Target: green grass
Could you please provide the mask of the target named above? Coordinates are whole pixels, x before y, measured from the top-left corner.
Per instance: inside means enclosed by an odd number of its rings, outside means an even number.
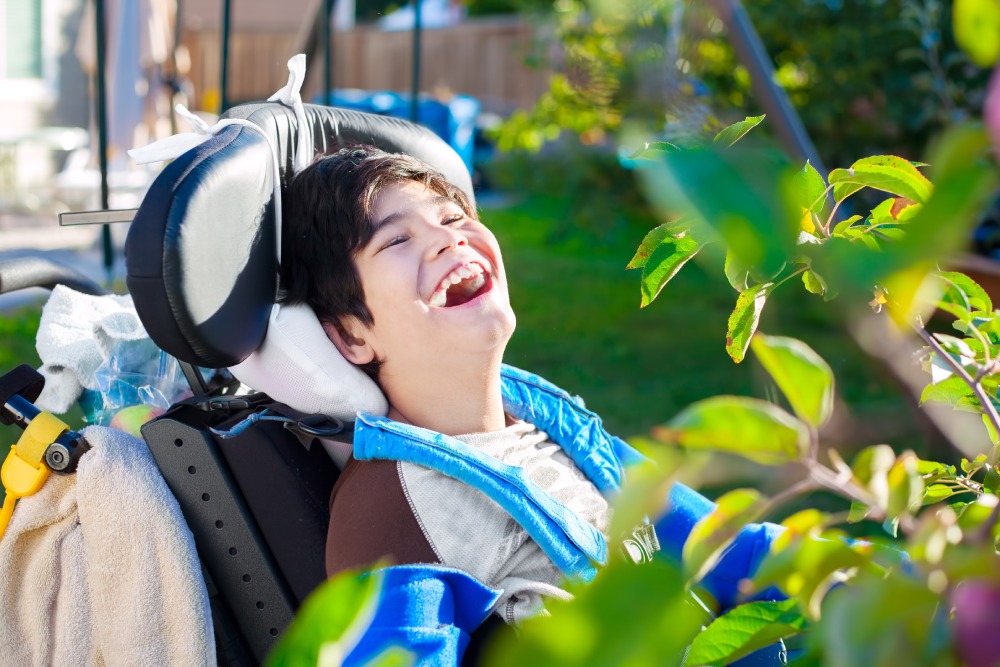
[[[535,199],[511,207],[483,210],[483,218],[500,240],[511,287],[511,298],[519,322],[504,361],[540,374],[585,399],[589,407],[601,414],[608,429],[624,437],[646,434],[653,425],[664,422],[689,403],[716,394],[773,396],[761,370],[751,358],[736,366],[724,350],[726,321],[738,295],[723,278],[720,258],[711,259],[705,267],[691,261],[648,308],[639,308],[640,272],[623,269],[652,222],[636,222],[611,237],[599,238],[581,230],[552,243],[550,231],[557,226],[553,216],[566,208],[558,202]],[[764,311],[760,330],[804,339],[830,363],[838,379],[838,394],[851,408],[854,423],[865,423],[864,442],[837,444],[867,445],[885,439],[897,445],[925,448],[926,444],[910,400],[902,396],[887,372],[862,354],[838,324],[835,307],[791,283],[777,292]]]

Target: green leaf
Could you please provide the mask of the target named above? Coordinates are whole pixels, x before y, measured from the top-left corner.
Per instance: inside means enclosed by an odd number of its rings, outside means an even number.
[[[832,414],[834,398],[834,377],[829,365],[811,348],[803,342],[793,338],[758,334],[751,340],[751,346],[759,361],[778,386],[799,418],[815,427],[823,426]]]
[[[920,397],[920,404],[922,405],[928,402],[943,403],[953,406],[957,405],[963,398],[970,398],[975,395],[967,383],[957,376],[953,375],[937,383],[926,386],[923,390]]]
[[[746,117],[745,120],[737,122],[725,128],[715,136],[714,141],[724,144],[726,146],[731,146],[737,142],[751,130],[764,120],[765,115]]]
[[[306,599],[290,625],[267,658],[266,665],[273,667],[280,665],[317,665],[321,652],[325,660],[332,660],[333,664],[339,664],[366,629],[374,616],[382,584],[382,577],[377,571],[370,573],[361,573],[357,571],[345,571],[326,581]]]
[[[910,199],[918,203],[925,203],[930,197],[933,187],[928,179],[908,161],[900,157],[889,155],[866,157],[857,161],[848,169],[834,169],[829,176],[829,181],[833,188],[835,201],[840,202],[864,187],[869,187]]]
[[[701,633],[696,637],[687,656],[686,665],[717,665],[728,664],[759,649],[770,645],[781,639],[796,635],[804,629],[807,621],[798,609],[797,602],[793,600],[761,601],[739,605],[715,620]]]
[[[768,282],[752,286],[741,292],[737,300],[735,307],[728,320],[726,346],[726,351],[735,362],[739,363],[744,359],[747,348],[759,323],[760,316],[767,298],[775,287],[774,283]]]
[[[686,262],[696,255],[704,245],[689,236],[666,238],[660,246],[654,250],[644,266],[640,287],[641,291],[641,308],[649,305],[656,297],[669,280],[673,278]]]
[[[835,225],[833,230],[832,235],[841,237],[845,236],[846,231],[852,227],[857,222],[863,219],[861,215],[853,215]]]
[[[742,292],[747,289],[750,277],[748,268],[741,263],[731,249],[726,254],[724,269],[725,274],[731,286],[738,292]]]
[[[827,287],[826,282],[817,272],[810,270],[806,270],[802,275],[803,283],[807,291],[814,294],[823,295],[827,292]]]
[[[630,156],[629,159],[643,159],[652,160],[659,159],[662,155],[683,150],[676,145],[665,141],[659,141],[657,142],[650,142],[646,143],[644,148],[637,151]]]
[[[756,489],[736,489],[725,494],[717,499],[715,509],[695,524],[684,544],[682,556],[685,575],[688,580],[694,582],[700,581],[714,566],[725,550],[744,526],[754,520],[764,503],[764,499]]]
[[[820,214],[823,210],[826,203],[825,193],[826,189],[826,183],[818,171],[807,161],[802,170],[796,173],[794,181],[800,193],[799,199],[801,207],[813,213]]]
[[[775,584],[788,595],[799,597],[805,611],[813,618],[819,618],[820,605],[826,593],[835,584],[834,572],[866,566],[872,559],[870,545],[850,545],[839,532],[829,531],[819,536],[811,532],[793,540],[784,550],[770,552],[761,564],[752,579],[754,590],[762,590]]]
[[[808,449],[809,435],[807,426],[774,404],[755,398],[728,396],[715,396],[694,403],[685,408],[666,425],[653,429],[653,436],[661,441],[686,447],[730,452],[767,465],[776,465],[799,460]]]
[[[924,494],[923,503],[926,505],[936,503],[947,499],[956,494],[951,487],[943,484],[931,484],[924,489]]]
[[[995,0],[955,0],[953,8],[953,31],[956,42],[971,58],[979,67],[992,67],[1000,57],[1000,3]]]
[[[993,307],[989,294],[982,287],[967,275],[957,272],[938,272],[933,274],[945,284],[945,291],[940,300],[946,303],[952,303],[969,312],[978,311],[992,313]]]
[[[635,254],[626,266],[626,270],[630,270],[644,267],[652,254],[664,241],[673,234],[670,223],[657,226],[646,234]]]
[[[876,507],[886,511],[889,504],[889,483],[888,478],[889,472],[896,463],[896,453],[887,445],[875,445],[864,448],[855,458],[852,468],[856,478],[866,487],[873,497]]]

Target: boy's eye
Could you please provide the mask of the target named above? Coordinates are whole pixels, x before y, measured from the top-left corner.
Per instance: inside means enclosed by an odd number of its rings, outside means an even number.
[[[451,216],[450,216],[443,220],[441,224],[444,225],[449,225],[462,220],[465,218],[464,214],[456,214]]]
[[[384,250],[391,247],[407,241],[410,237],[403,235],[397,235],[389,240],[379,248],[379,251]]]

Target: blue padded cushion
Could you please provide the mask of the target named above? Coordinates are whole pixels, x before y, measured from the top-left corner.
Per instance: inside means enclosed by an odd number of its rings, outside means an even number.
[[[270,146],[259,131],[235,124],[177,158],[163,169],[149,189],[130,228],[126,243],[126,282],[144,326],[157,346],[179,359],[201,367],[218,368],[233,366],[251,354],[263,340],[277,289],[276,236]],[[388,151],[408,153],[433,165],[474,200],[470,175],[459,155],[431,131],[403,120],[343,109],[304,105],[318,154],[356,143],[371,144]],[[291,177],[297,143],[297,124],[293,110],[281,104],[264,102],[241,105],[230,110],[224,117],[248,120],[264,130],[277,150],[282,185]]]

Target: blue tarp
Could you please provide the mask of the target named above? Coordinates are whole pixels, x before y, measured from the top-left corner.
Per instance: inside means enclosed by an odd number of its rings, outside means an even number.
[[[476,98],[466,95],[453,95],[448,104],[423,95],[418,100],[417,110],[419,123],[429,128],[448,143],[462,158],[471,174],[473,170],[473,153],[475,124],[481,105]],[[410,119],[411,107],[411,95],[385,91],[370,91],[355,89],[337,89],[332,92],[327,104],[334,106],[405,119]],[[317,96],[316,103],[323,103],[322,96]]]

